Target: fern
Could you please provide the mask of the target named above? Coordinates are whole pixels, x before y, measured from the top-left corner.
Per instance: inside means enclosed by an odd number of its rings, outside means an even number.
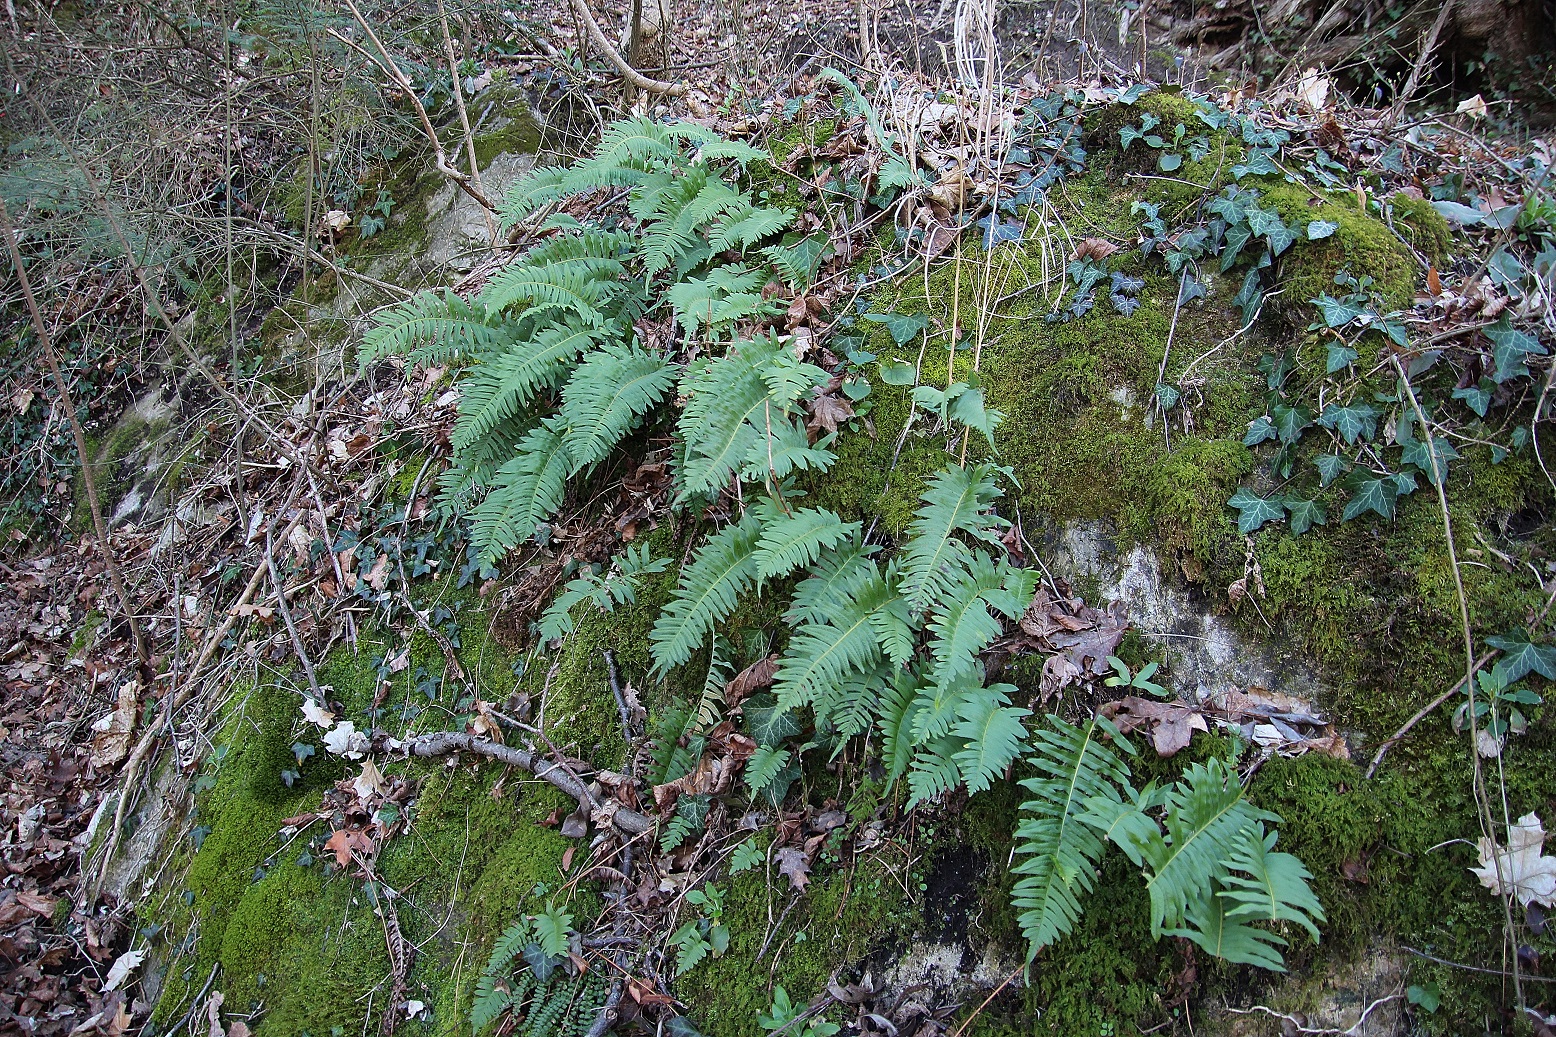
[[[804,625],[795,630],[789,642],[788,651],[775,674],[774,685],[780,708],[789,709],[813,703],[831,685],[851,672],[873,668],[883,657],[880,637],[877,633],[878,613],[891,613],[899,599],[896,591],[878,576],[861,586],[859,593],[837,612],[830,622]]]
[[[1108,737],[1118,749],[1132,755],[1135,750],[1108,720],[1094,715],[1084,726],[1076,727],[1051,714],[1034,739],[1035,754],[1028,761],[1039,773],[1019,783],[1035,797],[1021,804],[1021,819],[1015,831],[1015,853],[1022,860],[1011,869],[1019,876],[1012,893],[1012,902],[1021,912],[1017,919],[1028,942],[1028,960],[1073,929],[1081,914],[1080,896],[1091,892],[1094,872],[1105,851],[1105,842],[1095,829],[1080,821],[1091,799],[1118,799],[1117,786],[1128,786],[1129,769],[1101,740]]]
[[[650,753],[653,763],[648,775],[652,785],[660,785],[676,780],[690,772],[699,758],[706,739],[696,734],[699,723],[698,710],[682,701],[676,701],[656,721],[650,741]]]
[[[516,329],[502,318],[470,304],[451,291],[423,291],[402,304],[379,312],[374,318],[374,326],[366,332],[358,356],[359,367],[364,369],[373,362],[390,355],[410,354],[414,363],[438,362],[460,355],[500,349],[513,342]]]
[[[825,623],[836,613],[840,603],[848,601],[855,597],[867,582],[880,577],[880,569],[870,558],[879,550],[872,545],[864,545],[857,538],[851,543],[824,553],[821,559],[811,567],[808,576],[798,586],[783,619],[792,627],[804,623]]]
[[[907,808],[912,809],[924,803],[935,799],[957,786],[962,778],[961,768],[954,756],[962,746],[956,739],[948,735],[937,739],[920,748],[914,757],[912,766],[907,776],[910,792]]]
[[[659,404],[675,382],[675,370],[663,357],[632,346],[609,345],[586,356],[563,389],[560,414],[566,425],[567,450],[579,469],[597,464],[631,431],[637,421]]]
[[[620,260],[597,257],[585,257],[544,264],[522,262],[511,264],[493,276],[480,296],[480,302],[489,310],[522,309],[526,316],[559,319],[570,314],[589,325],[598,327],[606,324],[606,313],[626,274],[626,266]]]
[[[995,776],[1002,775],[1021,752],[1026,733],[1022,720],[1031,714],[1029,710],[1010,706],[1009,696],[1019,690],[1012,684],[995,684],[963,697],[957,708],[958,721],[950,733],[963,744],[954,753],[962,781],[971,795],[990,787]]]
[[[743,253],[758,242],[787,227],[793,222],[795,215],[791,210],[755,206],[743,200],[738,204],[726,208],[709,230],[709,246],[716,252],[735,250]]]
[[[1009,524],[987,510],[1002,493],[993,480],[994,468],[981,464],[964,468],[950,467],[934,475],[921,497],[922,503],[909,527],[911,537],[904,551],[902,593],[914,613],[922,613],[932,602],[948,599],[960,576],[971,567],[971,552],[956,535],[963,532],[984,541],[995,541],[995,531]]]
[[[661,572],[669,565],[669,558],[651,558],[646,544],[628,550],[614,562],[619,571],[613,575],[601,576],[589,571],[571,580],[546,609],[537,625],[542,642],[566,637],[575,627],[572,609],[586,602],[605,612],[612,612],[617,605],[635,601],[638,580],[645,575]]]
[[[451,438],[456,450],[466,450],[491,434],[498,425],[514,416],[531,403],[538,393],[559,383],[580,354],[606,338],[611,333],[606,329],[569,322],[541,331],[528,341],[475,367],[462,383],[458,419]]]
[[[787,575],[797,569],[812,565],[824,551],[836,548],[857,536],[861,528],[858,522],[845,522],[829,509],[800,509],[787,515],[769,513],[765,519],[755,558],[759,587],[768,580]]]
[[[755,584],[757,572],[755,555],[761,536],[761,521],[754,509],[737,523],[728,526],[708,539],[692,562],[682,570],[676,593],[652,628],[650,638],[655,674],[661,676],[685,662],[699,649],[716,624],[732,612],[740,596]]]
[[[560,505],[568,476],[576,468],[565,446],[565,430],[558,419],[551,418],[531,432],[519,445],[519,454],[495,472],[490,493],[471,515],[471,536],[484,562],[493,563],[510,549],[534,536],[540,523],[551,516]]]

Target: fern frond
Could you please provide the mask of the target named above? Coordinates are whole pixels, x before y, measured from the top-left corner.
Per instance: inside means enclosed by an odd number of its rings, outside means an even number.
[[[851,672],[873,668],[883,658],[871,617],[878,610],[890,607],[897,596],[884,580],[877,578],[866,583],[854,600],[827,623],[804,625],[795,630],[774,679],[774,689],[780,708],[789,709],[813,703],[829,687]]]
[[[619,259],[595,256],[585,256],[548,263],[514,262],[493,275],[479,297],[479,303],[489,311],[519,310],[529,315],[546,314],[557,320],[571,313],[590,326],[603,326],[607,321],[610,304],[626,275],[626,267]]]
[[[725,705],[725,689],[732,675],[732,668],[728,654],[730,647],[725,637],[715,634],[709,652],[709,663],[702,691],[694,713],[699,728],[710,729],[718,723],[719,716]]]
[[[743,199],[739,204],[728,207],[710,229],[709,243],[714,252],[737,250],[743,253],[758,242],[787,227],[793,222],[795,215],[792,210],[772,207],[758,207]]]
[[[879,568],[870,558],[880,549],[857,540],[824,553],[819,561],[811,567],[807,576],[798,586],[783,618],[791,628],[804,623],[825,623],[855,598],[866,583],[881,576]]]
[[[1189,765],[1182,780],[1164,792],[1166,837],[1158,833],[1136,844],[1149,869],[1147,888],[1150,894],[1153,934],[1182,926],[1188,904],[1206,895],[1223,859],[1228,856],[1242,829],[1263,820],[1279,821],[1276,816],[1253,806],[1246,800],[1235,770],[1217,757],[1206,762]]]
[[[491,434],[495,428],[527,406],[541,390],[553,387],[566,373],[581,353],[607,339],[614,330],[574,322],[549,328],[474,367],[462,382],[458,417],[451,439],[457,451],[464,451]]]
[[[388,355],[412,354],[418,363],[427,363],[505,346],[513,340],[516,330],[508,321],[466,301],[450,290],[428,290],[417,294],[405,302],[374,314],[374,326],[366,331],[358,356],[359,370]]]
[[[699,725],[697,709],[678,699],[657,718],[650,740],[650,754],[654,764],[647,770],[651,785],[659,785],[674,781],[690,773],[701,755],[705,739],[696,733]]]
[[[538,526],[560,506],[568,476],[574,467],[565,445],[563,429],[559,420],[552,418],[533,430],[519,445],[519,454],[495,472],[491,491],[471,515],[471,538],[485,563],[494,564],[507,551],[535,535]]]
[[[1018,691],[1013,685],[995,684],[964,696],[957,710],[959,719],[952,729],[952,735],[964,743],[953,755],[961,772],[961,780],[971,795],[990,787],[995,776],[1002,775],[1020,753],[1026,734],[1022,721],[1031,711],[1009,705],[1009,695]]]
[[[663,293],[687,338],[696,338],[699,327],[707,326],[711,333],[763,312],[764,304],[759,291],[764,275],[759,271],[733,266],[715,267],[704,279],[688,278],[672,285]]]
[[[1001,566],[979,553],[973,556],[969,569],[954,573],[942,598],[937,602],[935,615],[928,624],[933,636],[930,647],[935,663],[933,678],[938,687],[947,687],[973,671],[978,665],[977,656],[1002,633],[1001,624],[989,613],[989,597],[1002,589],[1005,575]]]
[[[913,760],[912,766],[907,776],[910,790],[910,796],[907,806],[910,810],[925,802],[935,799],[959,785],[961,778],[961,771],[954,754],[960,746],[956,739],[947,735],[919,749]]]
[[[755,424],[768,409],[768,389],[762,370],[782,347],[769,337],[736,343],[725,356],[707,363],[683,380],[682,393],[688,400],[676,425],[684,446],[679,474],[681,486],[677,502],[721,491],[735,471],[765,436],[765,423]]]
[[[1092,890],[1094,871],[1105,851],[1105,841],[1093,828],[1081,822],[1088,799],[1118,797],[1117,787],[1129,784],[1129,767],[1101,740],[1110,739],[1116,747],[1132,755],[1134,749],[1108,720],[1096,716],[1078,728],[1054,715],[1047,716],[1047,725],[1037,731],[1033,746],[1035,753],[1028,761],[1039,773],[1020,782],[1034,797],[1022,803],[1015,835],[1015,854],[1023,859],[1011,869],[1020,876],[1012,891],[1012,902],[1021,912],[1017,919],[1028,942],[1028,960],[1072,930],[1081,913],[1080,896]]]
[[[994,531],[1009,524],[987,510],[1001,494],[990,465],[980,464],[964,468],[950,467],[934,475],[921,496],[922,503],[909,527],[911,536],[902,556],[903,574],[902,592],[914,613],[922,613],[933,601],[946,597],[958,577],[969,565],[969,552],[956,535],[963,532],[988,542],[995,539]]]
[[[714,625],[732,612],[740,596],[752,587],[756,579],[755,553],[761,536],[761,520],[753,510],[736,523],[727,526],[708,539],[692,562],[682,569],[676,594],[665,607],[650,633],[655,675],[661,677],[671,669],[687,661],[704,642]]]
[[[857,536],[861,527],[859,522],[845,522],[834,513],[826,509],[809,508],[795,511],[790,514],[772,514],[764,523],[761,539],[755,556],[758,572],[758,587],[769,580],[787,575],[797,569],[810,566],[827,550],[836,548]]]
[[[881,733],[882,759],[889,788],[906,774],[913,758],[915,748],[912,733],[912,721],[920,685],[916,677],[907,671],[898,671],[879,697],[878,704],[877,730]]]
[[[1283,957],[1278,948],[1286,946],[1288,941],[1275,933],[1233,919],[1226,903],[1208,891],[1202,891],[1187,904],[1184,915],[1186,925],[1164,930],[1163,935],[1182,937],[1190,940],[1212,955],[1237,963],[1253,965],[1277,972],[1285,972]]]
[[[580,469],[599,463],[627,434],[642,416],[659,404],[676,382],[676,369],[661,356],[633,346],[612,344],[588,354],[563,388],[560,413],[567,426],[567,445],[571,456]]]
[[[891,682],[892,668],[884,662],[869,670],[851,673],[825,690],[813,705],[818,729],[830,730],[835,739],[834,757],[845,747],[848,740],[867,730],[876,718],[882,693]]]
[[[766,151],[753,147],[742,142],[719,139],[703,142],[698,151],[698,157],[703,160],[731,160],[742,166],[757,161],[770,161],[771,156]]]
[[[1219,898],[1226,904],[1226,917],[1238,921],[1294,922],[1308,931],[1315,941],[1320,938],[1317,923],[1325,920],[1323,907],[1307,883],[1312,877],[1299,858],[1291,854],[1273,851],[1279,833],[1271,831],[1266,835],[1261,822],[1244,827],[1237,842],[1222,862],[1226,870],[1220,879]]]
[[[659,123],[645,116],[635,116],[615,121],[605,128],[592,156],[594,160],[603,163],[622,164],[627,162],[665,164],[677,159],[682,155],[676,140],[686,138],[687,132],[672,124]]]
[[[763,434],[753,447],[739,471],[743,480],[766,483],[774,481],[780,486],[796,471],[824,472],[830,469],[838,458],[830,448],[836,437],[832,432],[811,444],[806,431],[796,419],[779,417],[772,420],[770,434]]]

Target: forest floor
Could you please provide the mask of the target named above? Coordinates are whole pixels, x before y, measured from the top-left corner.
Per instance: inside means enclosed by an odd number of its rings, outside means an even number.
[[[165,326],[141,327],[141,352],[69,356],[65,367],[89,441],[108,541],[97,538],[59,392],[34,350],[6,349],[2,403],[18,417],[7,485],[21,486],[0,547],[0,763],[6,775],[0,931],[0,1033],[147,1033],[156,999],[133,979],[157,933],[108,873],[121,836],[120,800],[171,773],[196,783],[218,742],[228,692],[245,672],[301,662],[313,691],[331,653],[371,633],[384,639],[374,711],[393,682],[456,681],[471,658],[451,621],[416,589],[442,576],[497,617],[462,640],[508,662],[527,639],[529,625],[580,564],[609,562],[613,545],[670,522],[671,476],[657,441],[611,484],[611,499],[558,521],[544,559],[505,576],[476,562],[459,535],[434,524],[431,459],[448,446],[458,405],[445,370],[317,376],[279,405],[277,392],[250,392],[245,371],[220,353],[229,327],[270,348],[296,282],[296,263],[266,298],[256,294],[240,311],[217,293],[169,292]],[[916,277],[941,262],[964,232],[991,251],[1025,230],[999,203],[1044,171],[1042,155],[986,163],[978,128],[1017,123],[1038,99],[1070,92],[1078,106],[1113,112],[1145,94],[1130,86],[1167,70],[1144,40],[1119,48],[1116,11],[1077,5],[1074,22],[1011,8],[993,30],[1007,92],[997,104],[947,71],[989,75],[959,5],[874,11],[836,4],[723,8],[677,25],[652,73],[694,84],[676,109],[711,129],[773,149],[775,176],[803,205],[840,215],[813,291],[787,299],[782,331],[829,341],[830,319],[862,295],[858,272],[893,223],[908,232],[872,278]],[[1355,189],[1362,208],[1381,197],[1448,216],[1457,243],[1447,264],[1442,242],[1415,240],[1406,297],[1316,318],[1333,340],[1396,323],[1457,371],[1450,399],[1522,414],[1538,455],[1551,367],[1485,333],[1515,313],[1523,327],[1546,327],[1556,212],[1545,189],[1546,143],[1526,135],[1488,131],[1483,102],[1407,119],[1344,102],[1335,84],[1320,76],[1292,81],[1263,99],[1258,125],[1289,136],[1281,160],[1308,168],[1324,188]],[[885,63],[902,75],[896,90],[871,94],[894,128],[918,135],[933,174],[908,209],[869,211],[853,186],[878,180],[889,156],[866,123],[818,74],[823,66],[876,75]],[[63,351],[80,347],[76,325],[137,324],[150,311],[131,268],[69,263],[32,287],[45,301],[42,322]],[[359,863],[400,831],[378,814],[402,789],[342,778],[316,813],[343,868]],[[1101,656],[1067,653],[1057,630],[1117,633],[1104,657],[1120,646],[1124,628],[1078,595],[1056,597],[1003,649],[1076,660],[1085,686],[1103,697]],[[848,803],[831,801],[782,815],[773,851],[781,883],[801,891],[818,856],[833,852]],[[301,233],[304,247],[333,246],[308,275],[321,295],[351,282],[371,294],[386,265],[329,274],[374,243]],[[220,432],[161,467],[162,512],[142,519],[139,474],[148,440],[166,444],[170,425],[191,438]],[[576,24],[562,16],[538,31],[557,52],[489,62],[520,78],[572,68]],[[516,699],[482,691],[446,713],[473,736],[500,741]],[[1135,698],[1131,723],[1159,749],[1217,721],[1211,709],[1168,718]],[[1138,235],[1107,230],[1056,245],[1059,268],[1138,247]],[[1292,756],[1335,749],[1335,728],[1309,725],[1267,744]],[[645,1021],[671,1018],[668,995],[646,972],[626,988]],[[729,679],[724,695],[748,695],[773,682],[766,653]],[[219,1003],[201,989],[179,1024],[224,1033]],[[627,744],[645,725],[630,681],[620,687],[610,663]],[[830,128],[825,140],[787,140],[790,102]],[[817,429],[846,417],[841,380],[809,408]],[[7,275],[10,339],[35,343],[13,274]],[[844,986],[811,995],[866,1019],[869,993]],[[1219,588],[1221,599],[1262,594],[1251,541],[1241,589]],[[901,834],[866,825],[849,829],[849,853]],[[1235,513],[1216,503],[1226,533],[1278,498],[1267,494]],[[617,788],[614,810],[653,812],[653,794]],[[706,756],[714,765],[750,753],[726,730]],[[176,340],[214,327],[218,351],[182,354]],[[1247,102],[1239,89],[1201,84],[1226,112]],[[564,767],[584,766],[583,736],[554,753]],[[137,623],[126,624],[112,569],[121,572]],[[667,879],[694,869],[683,858],[643,874]],[[1501,376],[1527,361],[1534,376],[1504,391]],[[646,877],[638,900],[644,913],[664,907]],[[540,679],[514,663],[506,691]],[[410,966],[390,941],[389,962],[398,982]],[[1302,223],[1321,241],[1328,216],[1316,212]],[[1550,1032],[1546,1018],[1533,1010],[1516,1024]],[[1527,611],[1537,650],[1547,614]],[[1518,568],[1488,543],[1484,564]],[[612,745],[617,716],[592,720]],[[945,1020],[908,1013],[926,1035]],[[1176,227],[1159,251],[1188,249]],[[1140,168],[1151,178],[1179,167],[1151,162]],[[949,890],[960,881],[954,867],[935,876]],[[545,820],[568,835],[566,811]],[[732,835],[743,817],[714,818]],[[1195,88],[1192,65],[1173,86]],[[1536,650],[1526,673],[1551,664]],[[492,272],[479,264],[466,288]],[[32,213],[10,214],[23,231]]]

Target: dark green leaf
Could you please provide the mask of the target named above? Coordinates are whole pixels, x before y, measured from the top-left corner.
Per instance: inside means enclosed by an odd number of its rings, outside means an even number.
[[[1239,511],[1238,529],[1243,533],[1251,533],[1270,521],[1278,521],[1286,515],[1286,504],[1278,499],[1261,498],[1245,488],[1240,488],[1228,503]]]
[[[1342,515],[1342,520],[1347,521],[1369,512],[1374,512],[1391,521],[1395,515],[1395,503],[1399,487],[1392,476],[1379,477],[1365,469],[1358,469],[1347,479],[1345,484],[1351,495]]]
[[[916,378],[914,365],[898,360],[886,360],[881,362],[880,369],[880,377],[885,384],[896,386],[905,386],[912,385]]]
[[[1325,293],[1312,301],[1319,309],[1326,326],[1332,329],[1342,327],[1362,316],[1367,311],[1351,303],[1336,299]]]
[[[1337,432],[1347,444],[1354,444],[1360,439],[1371,439],[1376,433],[1378,412],[1368,404],[1362,403],[1342,407],[1332,404],[1326,406],[1319,419],[1319,424]]]
[[[1312,425],[1312,415],[1310,409],[1301,404],[1293,405],[1280,404],[1271,409],[1274,426],[1283,442],[1292,443],[1299,439],[1304,429]]]
[[[1420,469],[1435,486],[1447,475],[1449,461],[1456,459],[1460,456],[1450,442],[1440,437],[1432,437],[1432,447],[1429,455],[1425,442],[1419,439],[1413,439],[1403,444],[1403,461]]]
[[[1254,446],[1271,439],[1276,438],[1277,434],[1273,424],[1268,416],[1260,416],[1250,423],[1248,431],[1243,439],[1244,446]]]
[[[1537,645],[1531,642],[1525,630],[1513,630],[1506,634],[1488,637],[1487,643],[1503,652],[1503,656],[1496,665],[1503,671],[1507,684],[1520,679],[1531,672],[1536,672],[1549,679],[1556,679],[1556,645]]]
[[[784,741],[797,735],[804,729],[792,711],[778,708],[776,697],[764,694],[752,697],[745,702],[742,708],[747,730],[760,746],[778,746]]]
[[[1181,155],[1174,153],[1163,153],[1158,160],[1158,165],[1160,170],[1166,172],[1175,171],[1181,167],[1183,160]]]
[[[1158,383],[1155,391],[1156,399],[1164,411],[1172,409],[1181,399],[1181,392],[1175,387],[1166,383]]]
[[[863,315],[864,319],[884,326],[898,346],[903,346],[917,337],[928,325],[927,317],[921,314],[908,315],[893,313],[868,313]]]
[[[1351,347],[1343,343],[1330,343],[1328,347],[1328,355],[1326,365],[1326,374],[1332,374],[1347,367],[1359,357],[1359,353]]]
[[[1350,469],[1350,462],[1343,456],[1336,454],[1322,454],[1312,459],[1320,474],[1320,487],[1326,487]]]
[[[1307,236],[1309,240],[1317,240],[1332,236],[1338,229],[1338,224],[1332,221],[1314,220],[1307,224]]]
[[[1504,313],[1497,323],[1482,330],[1492,342],[1496,368],[1494,379],[1499,384],[1512,378],[1529,374],[1524,361],[1528,355],[1546,355],[1547,349],[1536,338],[1511,326],[1508,316]]]
[[[1327,521],[1327,514],[1322,504],[1315,500],[1309,500],[1289,495],[1284,500],[1289,513],[1289,524],[1292,535],[1300,535],[1315,525],[1325,525]]]
[[[1452,398],[1464,401],[1469,408],[1482,418],[1486,416],[1492,396],[1491,387],[1488,379],[1483,378],[1478,385],[1461,387],[1452,390]]]

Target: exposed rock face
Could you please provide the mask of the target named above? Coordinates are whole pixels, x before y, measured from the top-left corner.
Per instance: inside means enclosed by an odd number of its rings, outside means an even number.
[[[1260,687],[1313,703],[1321,694],[1319,680],[1308,662],[1271,644],[1252,644],[1209,608],[1209,602],[1170,580],[1155,552],[1143,544],[1122,549],[1102,522],[1071,522],[1058,534],[1049,563],[1058,572],[1085,585],[1096,585],[1099,601],[1124,601],[1130,621],[1147,639],[1163,645],[1170,654],[1173,689],[1184,699],[1203,702],[1222,692]]]
[[[425,201],[428,237],[422,256],[423,263],[460,272],[469,271],[492,242],[490,230],[496,227],[496,217],[488,215],[479,203],[455,184],[448,183]],[[534,165],[534,154],[500,153],[481,174],[483,191],[491,198],[500,198],[507,187]]]

